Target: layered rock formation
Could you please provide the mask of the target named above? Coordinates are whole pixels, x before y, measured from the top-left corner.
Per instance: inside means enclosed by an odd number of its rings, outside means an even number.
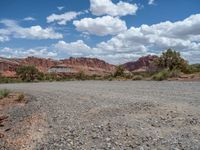
[[[60,61],[49,59],[39,58],[33,57],[29,57],[24,59],[19,60],[20,65],[31,65],[36,66],[38,70],[44,73],[46,73],[50,67],[55,66],[63,63]]]
[[[95,58],[82,58],[84,57],[78,58],[72,58],[61,60],[57,60],[41,58],[31,57],[27,57],[29,58],[19,59],[12,59],[0,58],[0,73],[5,76],[9,76],[11,77],[15,76],[15,72],[18,67],[24,65],[31,65],[36,66],[38,70],[44,73],[47,73],[50,68],[53,67],[59,66],[63,66],[71,68],[75,72],[83,72],[88,75],[95,75],[93,74],[99,75],[103,75],[112,74],[115,72],[116,66],[110,64],[105,62],[105,61]],[[152,63],[154,60],[158,58],[158,56],[152,55],[147,55],[149,56],[142,57],[140,58],[136,61],[126,63],[122,65],[126,70],[133,72],[141,72],[152,71],[156,70],[156,66]]]
[[[115,70],[115,66],[107,63],[105,61],[94,58],[72,58],[61,60],[57,60],[40,58],[32,57],[27,57],[29,58],[21,59],[11,59],[1,58],[0,61],[0,70],[1,74],[5,76],[9,76],[10,75],[6,75],[6,72],[15,72],[18,67],[24,65],[31,65],[36,66],[38,70],[44,73],[47,73],[49,69],[49,68],[60,65],[73,68],[76,72],[83,72],[88,75],[94,75],[92,74],[103,75],[110,74],[114,72]]]
[[[11,59],[0,58],[0,73],[2,76],[11,77],[15,77],[15,76],[16,72],[15,74],[16,69],[20,66],[19,62],[16,61]]]
[[[140,58],[136,61],[126,63],[122,65],[123,67],[129,71],[134,72],[141,72],[152,71],[156,70],[156,66],[153,63],[154,60],[158,58],[158,56],[152,55],[147,55],[149,56],[145,56]]]
[[[95,74],[102,75],[107,74],[114,73],[115,69],[115,66],[107,63],[105,61],[95,58],[82,58],[84,57],[78,58],[74,58],[70,57],[72,58],[62,60],[63,64],[64,64],[73,68],[77,70],[85,72],[87,74]]]

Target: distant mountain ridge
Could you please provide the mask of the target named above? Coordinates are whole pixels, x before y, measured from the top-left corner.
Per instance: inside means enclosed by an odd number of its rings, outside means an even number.
[[[88,75],[92,75],[94,74],[99,75],[103,75],[112,74],[116,71],[116,66],[108,63],[102,60],[95,58],[83,58],[85,57],[76,58],[70,57],[69,59],[57,60],[42,58],[33,57],[21,58],[22,59],[14,58],[4,58],[0,57],[0,71],[2,75],[10,77],[15,76],[16,70],[19,66],[26,65],[32,65],[36,66],[38,70],[44,73],[48,72],[49,68],[56,66],[61,66],[73,68],[76,72],[83,72]],[[128,62],[122,65],[125,69],[131,72],[141,72],[150,71],[154,69],[155,69],[155,67],[152,63],[158,56],[153,55],[150,55],[139,58],[137,61]]]
[[[109,74],[114,72],[116,67],[115,65],[112,65],[102,60],[95,58],[82,58],[84,57],[78,58],[72,58],[61,60],[57,60],[42,58],[32,57],[28,57],[23,59],[18,59],[12,58],[14,59],[4,58],[0,58],[0,72],[2,72],[2,74],[6,76],[8,75],[9,76],[13,75],[18,67],[24,65],[32,65],[36,66],[38,70],[44,73],[47,73],[49,69],[50,68],[54,66],[62,65],[67,67],[71,67],[78,72],[82,71],[86,74],[90,75],[94,74],[103,75]]]

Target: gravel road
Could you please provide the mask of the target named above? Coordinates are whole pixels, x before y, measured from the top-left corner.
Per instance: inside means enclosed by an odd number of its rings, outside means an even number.
[[[0,149],[49,150],[66,150],[75,149],[79,150],[102,149],[130,150],[134,149],[145,150],[157,149],[176,150],[200,150],[200,82],[172,82],[134,81],[71,81],[69,82],[35,83],[19,84],[6,84],[0,85],[0,89],[7,88],[15,91],[24,92],[29,98],[28,103],[24,106],[18,106],[12,109],[8,109],[5,113],[9,114],[10,118],[7,125],[12,129],[6,132],[8,135],[6,140],[0,139]]]

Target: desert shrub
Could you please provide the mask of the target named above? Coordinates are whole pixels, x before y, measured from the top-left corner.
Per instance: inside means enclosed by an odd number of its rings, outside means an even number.
[[[10,93],[10,91],[6,89],[2,89],[4,90],[0,90],[0,99],[1,99],[8,96]]]
[[[45,74],[41,72],[38,72],[37,77],[38,80],[43,81],[45,80]]]
[[[142,78],[146,78],[151,77],[156,73],[154,72],[134,72],[133,74],[133,78],[135,76],[141,76]]]
[[[137,75],[133,77],[132,80],[142,80],[143,78],[143,76],[139,75]]]
[[[157,59],[156,59],[154,63],[160,68],[167,69],[171,71],[175,69],[177,69],[183,71],[188,67],[188,62],[181,57],[180,53],[174,50],[170,49],[169,49],[165,52],[163,52],[161,56]]]
[[[24,94],[20,93],[17,98],[17,101],[23,101],[25,97]]]
[[[62,78],[60,77],[58,77],[54,80],[57,81],[62,81]]]
[[[176,78],[180,76],[181,72],[180,70],[175,69],[171,71],[168,71],[168,77],[171,78]]]
[[[126,73],[128,74],[124,74],[123,77],[126,79],[132,79],[133,78],[133,74],[131,73]]]
[[[200,72],[200,64],[192,64],[194,65],[190,65],[193,66],[196,70],[198,72]]]
[[[108,79],[112,80],[114,78],[112,74],[108,75],[107,75],[99,77],[99,80],[110,80]]]
[[[57,77],[58,76],[54,73],[49,73],[51,74],[45,74],[44,76],[44,80],[51,81],[55,81]]]
[[[122,67],[124,66],[119,65],[121,66],[117,66],[116,70],[114,74],[114,77],[117,77],[124,76],[124,71],[126,70]]]
[[[0,83],[17,83],[22,81],[19,79],[12,78],[1,76],[0,77]]]
[[[10,78],[4,77],[0,77],[0,83],[8,83],[12,82]]]
[[[71,81],[73,78],[70,76],[64,76],[66,77],[62,77],[61,80],[62,81]]]
[[[93,75],[88,77],[89,80],[98,80],[99,78],[99,76],[95,74],[93,74]]]
[[[30,82],[36,80],[38,77],[39,72],[37,68],[34,66],[23,66],[19,67],[16,71],[17,75],[24,81],[26,82]]]
[[[111,78],[108,78],[108,81],[113,81],[113,77],[109,77]]]
[[[153,75],[152,79],[158,81],[166,80],[167,79],[169,75],[169,71],[168,70],[164,70],[157,73],[158,74]]]
[[[76,79],[79,80],[86,80],[87,76],[85,75],[83,71],[81,71],[76,74]]]
[[[197,73],[200,72],[200,64],[192,64],[194,65],[189,65],[185,68],[184,68],[183,72],[187,74]]]

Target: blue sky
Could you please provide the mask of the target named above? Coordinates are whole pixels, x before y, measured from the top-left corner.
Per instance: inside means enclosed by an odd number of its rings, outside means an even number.
[[[0,0],[0,56],[5,57],[23,57],[32,56],[59,59],[71,57],[96,57],[111,63],[117,64],[135,60],[143,55],[154,54],[158,55],[164,50],[168,48],[173,48],[181,52],[182,55],[192,63],[200,62],[200,0],[194,0],[110,0],[41,0]]]

